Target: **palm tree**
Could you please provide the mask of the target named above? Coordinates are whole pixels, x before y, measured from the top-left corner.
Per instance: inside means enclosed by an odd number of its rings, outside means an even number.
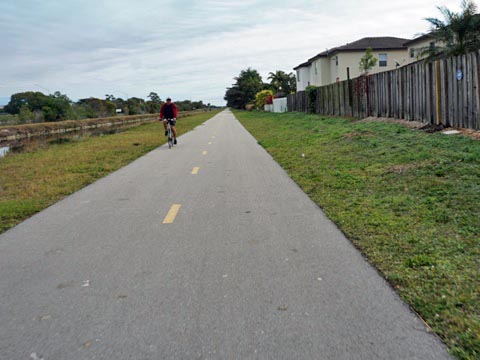
[[[435,18],[425,18],[432,26],[432,34],[438,41],[442,45],[424,50],[424,53],[428,54],[431,59],[440,55],[449,56],[456,56],[480,49],[480,14],[477,13],[477,7],[473,0],[462,0],[461,8],[461,12],[456,13],[443,6],[438,8],[444,18],[443,20]]]
[[[274,72],[276,73],[270,72],[267,79],[270,80],[270,84],[272,87],[275,93],[278,93],[282,87],[286,74],[284,71],[278,70]]]
[[[274,71],[276,73],[270,72],[267,80],[270,80],[270,84],[272,88],[276,94],[290,94],[291,92],[295,92],[296,88],[296,79],[293,73],[288,74],[280,70]]]

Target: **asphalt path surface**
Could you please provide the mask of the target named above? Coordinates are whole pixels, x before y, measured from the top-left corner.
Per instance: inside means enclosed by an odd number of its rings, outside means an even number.
[[[318,207],[307,197],[234,117],[230,111],[226,110],[178,139],[180,143],[170,151],[165,144],[127,166],[68,197],[0,236],[0,360],[117,359],[449,359],[445,347],[410,310]]]

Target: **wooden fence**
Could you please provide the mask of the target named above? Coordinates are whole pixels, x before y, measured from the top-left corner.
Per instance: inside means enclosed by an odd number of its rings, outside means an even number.
[[[379,117],[388,117],[420,121],[426,124],[432,124],[475,129],[480,130],[480,52],[469,54],[428,63],[424,62],[419,62],[394,70],[318,87],[314,107],[317,114],[362,117],[374,116]],[[301,91],[287,96],[288,111],[309,112],[310,102],[305,91]]]

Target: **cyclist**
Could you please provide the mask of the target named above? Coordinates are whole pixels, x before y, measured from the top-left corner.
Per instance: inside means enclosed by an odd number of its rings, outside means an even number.
[[[174,138],[174,144],[177,144],[177,138],[176,140],[177,135],[175,126],[176,124],[176,119],[178,115],[178,109],[176,105],[171,100],[171,98],[167,98],[166,103],[163,104],[161,108],[160,115],[160,120],[163,120],[163,123],[165,131],[165,136],[169,135],[168,134],[167,129],[167,123],[170,123]]]

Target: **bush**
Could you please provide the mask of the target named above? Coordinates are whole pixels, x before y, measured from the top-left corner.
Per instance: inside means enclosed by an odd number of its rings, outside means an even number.
[[[42,109],[45,121],[50,122],[56,121],[57,119],[57,112],[52,108],[48,106],[44,106]]]
[[[267,101],[267,98],[272,97],[273,97],[273,91],[271,90],[261,90],[263,91],[258,92],[255,97],[255,104],[259,110],[263,110],[265,105]]]
[[[311,86],[307,86],[305,90],[306,92],[308,103],[308,109],[309,113],[315,113],[316,111],[317,88],[316,86],[310,85]]]
[[[19,120],[22,122],[33,122],[35,118],[35,114],[31,111],[27,105],[23,105],[20,107],[19,114]]]

